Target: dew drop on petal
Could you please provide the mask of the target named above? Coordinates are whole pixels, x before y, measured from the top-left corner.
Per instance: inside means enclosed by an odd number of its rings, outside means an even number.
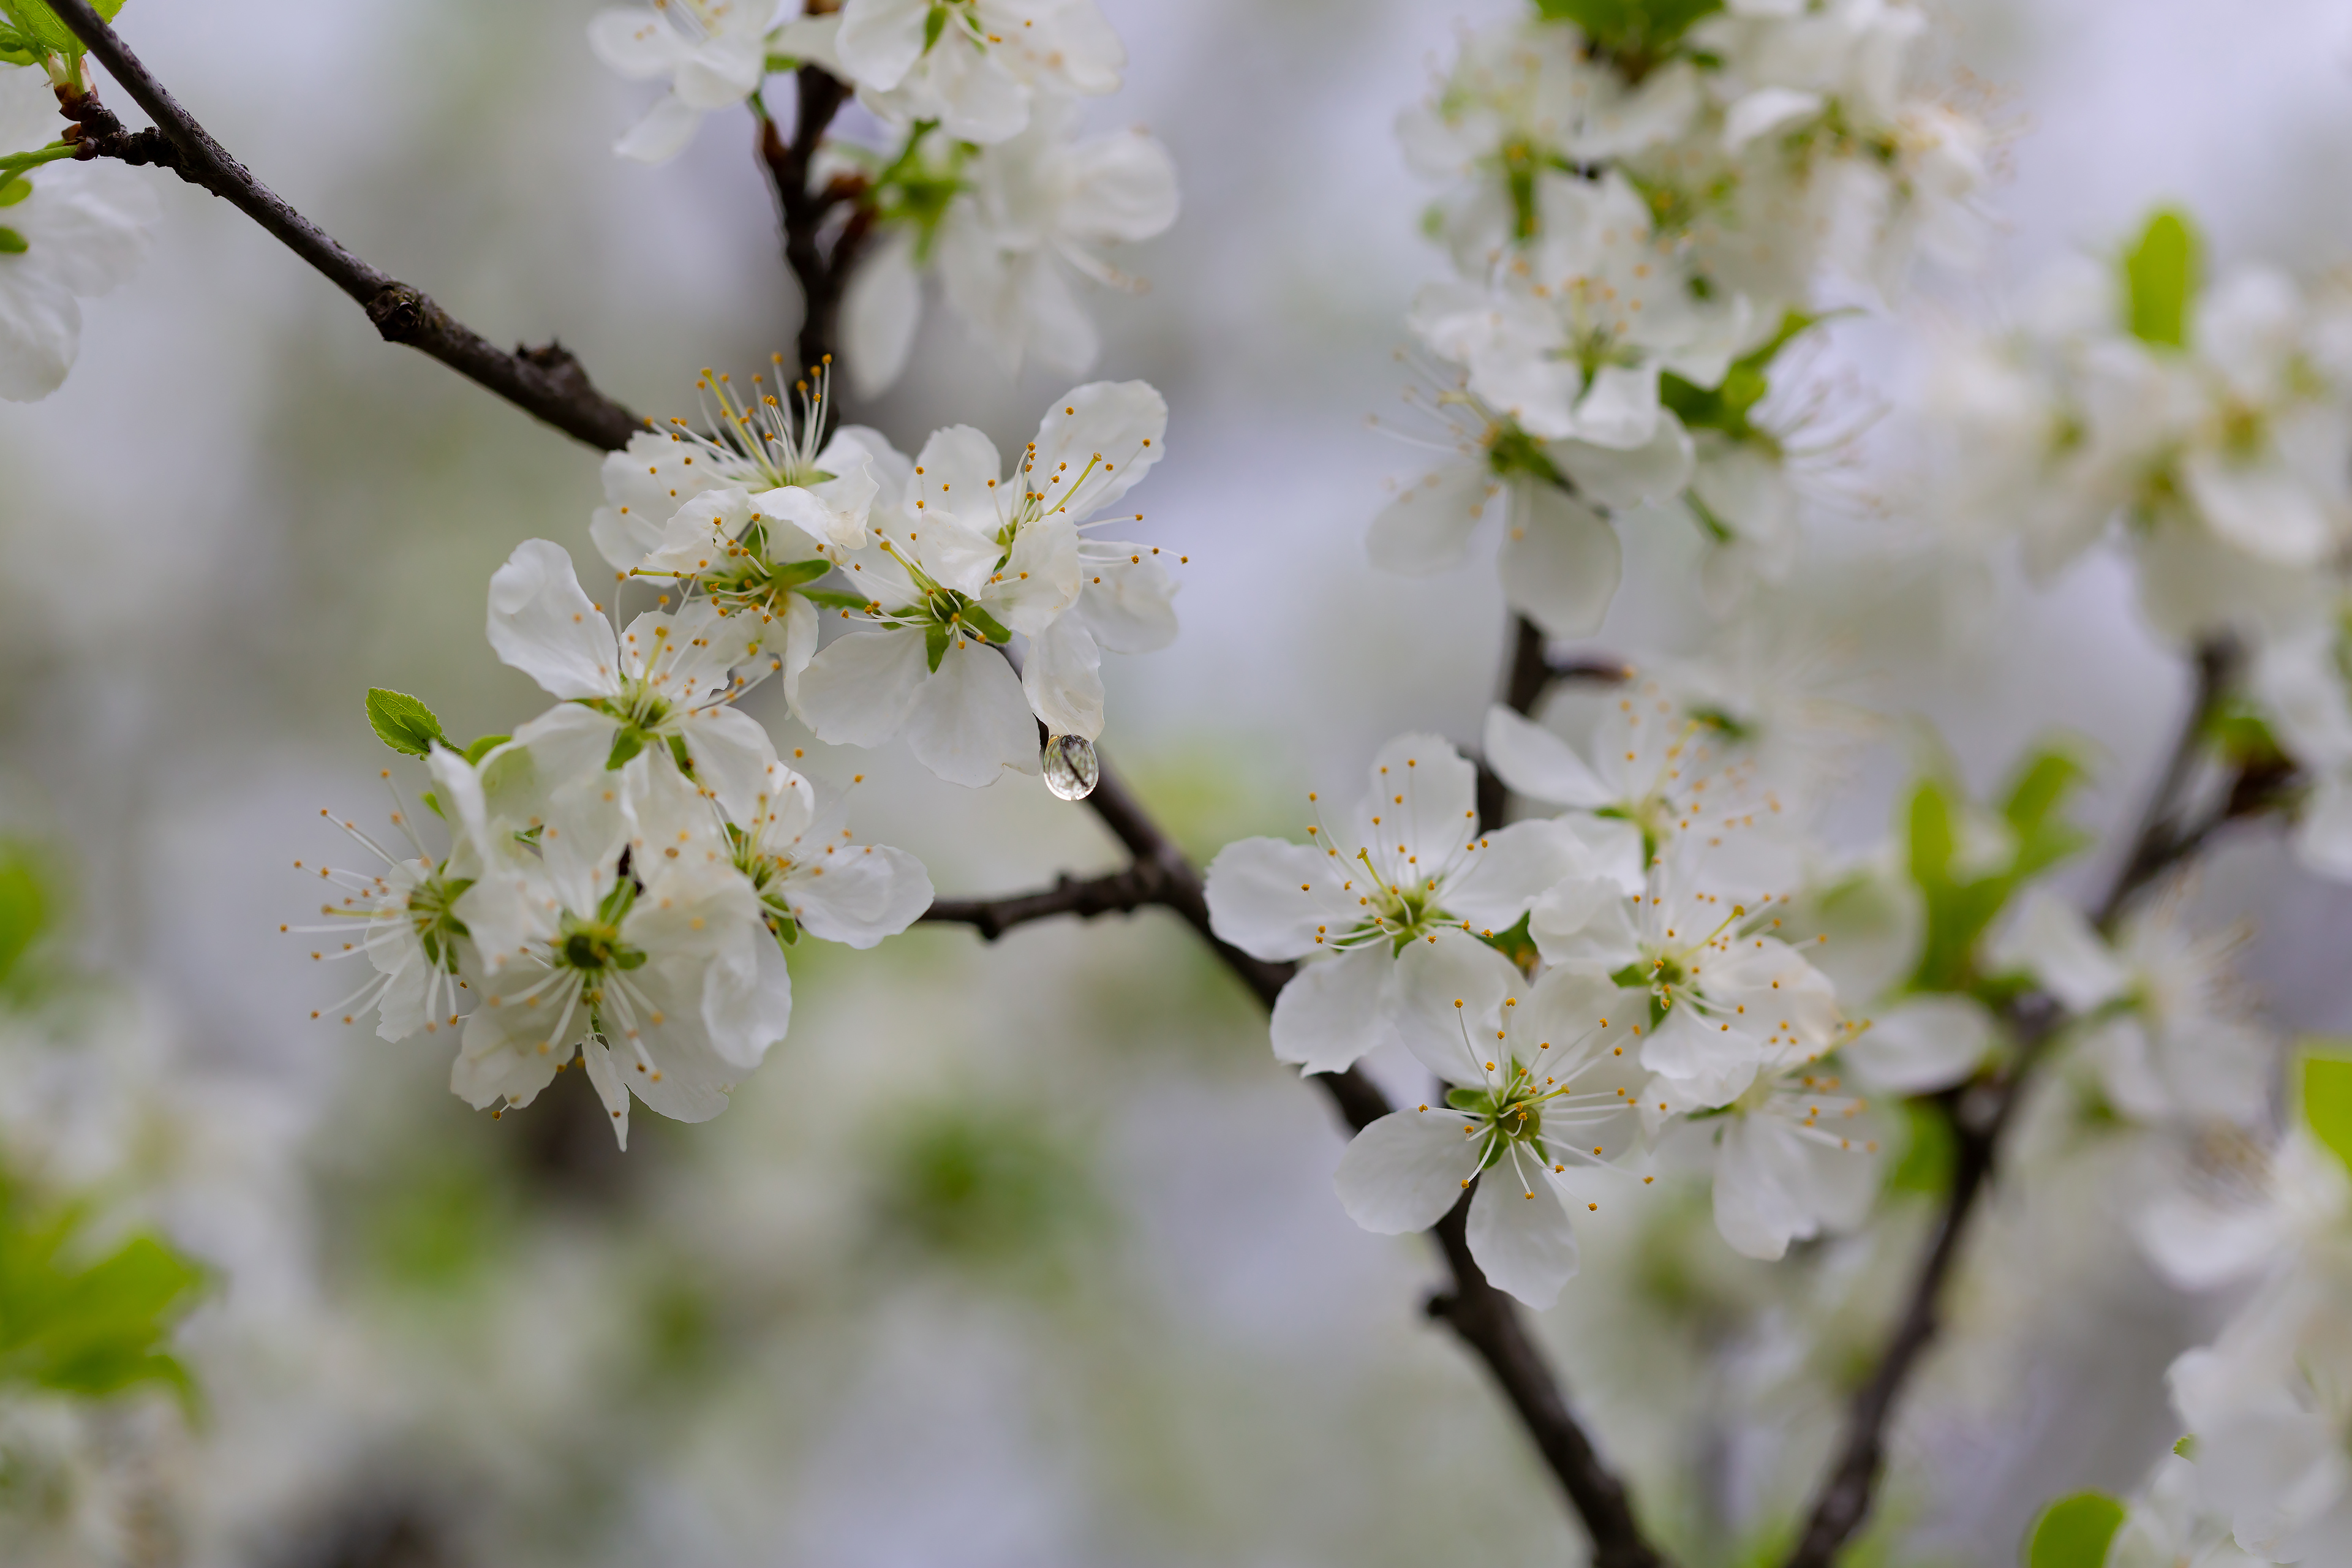
[[[1076,735],[1049,735],[1043,748],[1042,771],[1046,784],[1060,799],[1074,801],[1085,799],[1095,790],[1099,777],[1099,764],[1092,741]]]

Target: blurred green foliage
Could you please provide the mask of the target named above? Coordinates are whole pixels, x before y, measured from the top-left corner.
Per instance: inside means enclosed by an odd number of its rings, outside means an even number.
[[[2113,1538],[2123,1523],[2126,1510],[2118,1500],[2103,1493],[2086,1491],[2059,1500],[2043,1511],[2031,1533],[2025,1555],[2026,1568],[2102,1568]]]
[[[1920,960],[1909,984],[1924,992],[1974,992],[1988,978],[1978,972],[1976,946],[1987,929],[2024,883],[2093,841],[2090,835],[2063,816],[2063,808],[2088,773],[2072,752],[2056,746],[2042,746],[2024,757],[1989,819],[1977,812],[1953,780],[1930,775],[1914,788],[1900,825],[1906,846],[1908,872],[1923,894],[1927,921]]]
[[[150,1384],[166,1385],[191,1398],[194,1388],[184,1369],[165,1346],[205,1277],[200,1268],[152,1236],[135,1236],[91,1259],[87,1211],[76,1205],[43,1205],[15,1182],[0,1176],[0,1384],[96,1398]]]
[[[886,1162],[881,1209],[887,1228],[930,1254],[971,1267],[1055,1269],[1094,1228],[1101,1208],[1089,1169],[1079,1152],[1051,1137],[1027,1113],[955,1103],[915,1111],[904,1124]]]
[[[2307,1050],[2302,1060],[2302,1112],[2307,1125],[2320,1142],[2352,1167],[2352,1058],[2340,1054],[2347,1042],[2327,1042],[2334,1051]]]

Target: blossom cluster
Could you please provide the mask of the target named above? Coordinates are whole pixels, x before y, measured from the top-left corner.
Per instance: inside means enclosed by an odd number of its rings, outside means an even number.
[[[741,704],[773,676],[789,711],[825,742],[873,747],[903,734],[913,755],[944,779],[975,787],[1043,768],[1057,794],[1081,797],[1097,777],[1092,742],[1103,726],[1101,650],[1156,648],[1173,637],[1172,583],[1155,548],[1093,539],[1094,515],[1119,503],[1164,452],[1165,405],[1144,383],[1087,384],[1059,398],[1010,470],[983,435],[965,426],[937,431],[912,460],[869,427],[828,428],[822,366],[790,405],[759,375],[741,397],[728,376],[705,373],[705,423],[642,433],[604,464],[605,501],[590,531],[613,570],[611,608],[590,598],[560,545],[527,540],[490,580],[487,634],[500,659],[531,677],[558,704],[513,731],[457,747],[425,704],[394,692],[373,694],[370,717],[388,744],[425,757],[451,844],[436,858],[402,815],[403,854],[345,825],[383,863],[366,871],[319,870],[339,892],[310,933],[356,929],[335,954],[363,955],[374,973],[333,1012],[348,1022],[373,1009],[385,1038],[463,1029],[451,1088],[477,1108],[525,1106],[574,1059],[583,1067],[625,1141],[631,1096],[667,1117],[704,1121],[788,1029],[792,988],[782,952],[805,936],[866,948],[907,928],[932,901],[929,877],[910,854],[856,840]],[[623,624],[616,606],[641,582],[659,601]]]
[[[878,141],[833,137],[810,163],[811,183],[822,190],[845,180],[857,188],[866,251],[842,300],[845,353],[856,391],[871,395],[894,384],[907,365],[922,307],[922,276],[936,270],[947,300],[1011,372],[1029,359],[1073,374],[1091,367],[1099,338],[1073,285],[1079,279],[1133,290],[1142,285],[1107,258],[1106,248],[1158,236],[1176,219],[1179,200],[1173,162],[1159,141],[1139,128],[1081,136],[1080,100],[1117,91],[1127,56],[1091,0],[850,0],[835,13],[794,16],[777,0],[659,0],[652,6],[606,10],[590,24],[590,43],[609,67],[629,78],[667,78],[669,89],[614,147],[621,156],[658,163],[682,151],[706,112],[759,100],[769,75],[809,64],[847,82],[883,135]]]
[[[1341,1200],[1366,1228],[1393,1234],[1434,1225],[1480,1174],[1467,1234],[1487,1278],[1531,1303],[1548,1306],[1578,1266],[1571,1216],[1655,1180],[1654,1169],[1712,1168],[1717,1226],[1741,1253],[1778,1258],[1792,1242],[1860,1223],[1875,1193],[1881,1131],[1867,1098],[1850,1088],[1837,1053],[1863,1033],[1805,950],[1827,940],[1794,926],[1795,844],[1749,758],[1652,681],[1614,700],[1583,754],[1554,732],[1497,707],[1486,722],[1486,760],[1516,793],[1562,811],[1481,831],[1473,765],[1439,737],[1399,736],[1372,763],[1370,795],[1349,817],[1318,816],[1305,844],[1259,837],[1227,846],[1209,869],[1210,910],[1219,936],[1261,959],[1298,961],[1272,1017],[1275,1054],[1313,1073],[1342,1070],[1376,1047],[1400,1043],[1444,1084],[1441,1099],[1393,1113],[1359,1134],[1339,1168]]]
[[[1405,489],[1373,525],[1375,564],[1413,574],[1455,564],[1496,495],[1506,496],[1502,575],[1509,603],[1554,637],[1597,630],[1622,571],[1611,510],[1650,504],[1685,513],[1716,548],[1707,570],[1724,595],[1748,578],[1784,576],[1795,546],[1795,469],[1847,437],[1774,392],[1789,343],[1821,319],[1828,288],[1892,296],[1917,253],[1962,263],[1977,250],[1991,138],[1979,120],[1908,80],[1925,16],[1908,5],[1848,0],[1815,6],[1739,0],[1720,8],[1561,5],[1470,35],[1430,100],[1399,123],[1409,162],[1449,188],[1427,214],[1458,275],[1423,289],[1408,319],[1418,342],[1438,361],[1434,398],[1423,400],[1456,459]]]
[[[2308,779],[2298,847],[2306,865],[2337,879],[2352,878],[2352,686],[2347,686],[2347,552],[2352,552],[2352,293],[2337,277],[2307,287],[2274,267],[2247,265],[2205,281],[2199,235],[2184,215],[2165,211],[2154,218],[2116,265],[2070,258],[2036,285],[2004,333],[1944,333],[1929,374],[1929,406],[1951,442],[1943,504],[1930,513],[1964,549],[2014,542],[2030,574],[2046,581],[2111,537],[2130,552],[2144,616],[2160,634],[2190,644],[2224,637],[2252,656],[2247,694],[2267,728],[2259,747],[2283,751]]]

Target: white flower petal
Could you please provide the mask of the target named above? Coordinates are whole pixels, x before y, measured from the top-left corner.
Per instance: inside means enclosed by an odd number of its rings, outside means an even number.
[[[1271,1044],[1276,1059],[1299,1064],[1306,1072],[1339,1071],[1353,1064],[1360,1056],[1397,1038],[1389,1009],[1389,983],[1392,962],[1385,950],[1374,947],[1305,963],[1277,997],[1271,1022]]]
[[[1468,1219],[1467,1238],[1473,1256],[1490,1283],[1539,1310],[1553,1305],[1566,1281],[1579,1270],[1579,1251],[1572,1226],[1558,1193],[1533,1155],[1515,1146],[1480,1178]]]
[[[1465,1120],[1439,1104],[1422,1110],[1408,1109],[1383,1117],[1357,1134],[1344,1152],[1333,1180],[1344,1209],[1364,1229],[1386,1236],[1428,1229],[1450,1210],[1478,1167],[1484,1140],[1465,1132]]]
[[[620,689],[615,637],[610,624],[580,587],[568,554],[550,541],[530,539],[520,543],[490,580],[488,638],[502,662],[527,674],[552,696],[571,700],[614,695]]]

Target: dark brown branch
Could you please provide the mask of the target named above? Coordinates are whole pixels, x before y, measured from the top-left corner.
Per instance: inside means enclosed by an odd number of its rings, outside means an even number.
[[[645,421],[593,387],[576,359],[556,343],[506,353],[457,321],[422,291],[392,278],[357,258],[258,181],[208,134],[147,71],[133,53],[83,0],[52,0],[56,14],[155,122],[154,129],[131,133],[92,92],[59,95],[63,110],[79,123],[67,138],[81,144],[78,158],[105,157],[168,168],[181,178],[230,202],[361,305],[385,341],[409,345],[451,367],[527,413],[589,444],[608,450],[621,447]]]
[[[1575,656],[1555,658],[1547,654],[1545,634],[1526,616],[1516,616],[1497,700],[1503,705],[1522,715],[1531,715],[1553,682],[1562,680],[1615,683],[1631,675],[1631,666],[1606,656]],[[1502,826],[1508,792],[1500,778],[1481,760],[1477,763],[1476,804],[1482,826],[1490,829]]]
[[[1157,867],[1136,863],[1116,872],[1079,879],[1064,873],[1049,889],[988,900],[936,900],[919,919],[925,922],[966,924],[973,927],[984,941],[992,942],[1017,926],[1066,914],[1085,920],[1113,913],[1124,914],[1163,902],[1165,878]]]
[[[793,136],[787,143],[773,119],[762,115],[759,121],[759,153],[769,176],[783,236],[784,259],[803,290],[803,312],[797,345],[802,366],[812,367],[828,363],[836,351],[839,306],[850,274],[861,254],[874,216],[863,201],[865,184],[853,176],[837,177],[819,191],[809,188],[812,162],[826,130],[851,91],[847,85],[818,66],[805,64],[797,70]],[[847,208],[827,246],[825,233],[837,209]]]
[[[1465,1226],[1475,1186],[1437,1226],[1433,1233],[1455,1279],[1454,1289],[1432,1296],[1427,1309],[1431,1316],[1445,1322],[1484,1360],[1587,1528],[1593,1543],[1592,1568],[1662,1568],[1664,1561],[1643,1534],[1623,1484],[1605,1465],[1563,1400],[1555,1373],[1529,1333],[1514,1300],[1487,1282],[1469,1249]]]
[[[2018,1048],[2005,1073],[1936,1097],[1953,1122],[1956,1150],[1953,1182],[1900,1319],[1874,1372],[1853,1397],[1839,1457],[1820,1488],[1803,1535],[1787,1561],[1787,1568],[1827,1568],[1869,1512],[1885,1465],[1886,1442],[1895,1405],[1911,1373],[1939,1330],[1939,1300],[1973,1209],[1993,1169],[2000,1137],[2021,1100],[2022,1086],[2063,1016],[2055,1000],[2037,993],[2021,997],[2010,1010],[2009,1023]],[[2204,839],[2239,800],[2236,788],[2215,818],[2192,832],[2174,826],[2181,795],[2236,664],[2234,649],[2218,640],[2199,647],[2193,696],[2159,779],[2136,826],[2129,851],[2093,919],[2102,931],[2110,931],[2137,894]]]

